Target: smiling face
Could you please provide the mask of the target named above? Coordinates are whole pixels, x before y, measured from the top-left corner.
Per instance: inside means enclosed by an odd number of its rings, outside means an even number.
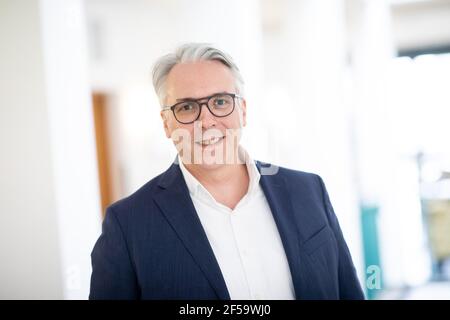
[[[172,139],[185,164],[193,163],[208,169],[212,169],[229,162],[231,152],[236,155],[240,136],[240,128],[246,125],[246,105],[245,100],[236,98],[234,111],[226,117],[215,117],[203,104],[200,116],[194,123],[188,124],[179,123],[170,109],[161,112],[166,136]],[[234,77],[230,69],[218,61],[202,61],[198,62],[176,64],[168,75],[166,82],[166,98],[165,105],[170,106],[184,99],[198,99],[211,96],[218,93],[237,93]]]

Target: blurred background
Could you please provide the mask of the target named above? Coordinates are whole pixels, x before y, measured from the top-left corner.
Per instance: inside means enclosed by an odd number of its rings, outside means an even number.
[[[299,170],[314,172],[323,177],[355,263],[361,283],[369,299],[450,299],[450,121],[450,1],[445,0],[56,0],[0,0],[0,299],[86,299],[89,291],[91,250],[101,231],[101,223],[106,206],[131,193],[151,178],[168,168],[175,156],[175,149],[164,134],[159,114],[159,106],[150,81],[151,67],[156,58],[185,42],[197,41],[214,43],[232,55],[243,73],[246,84],[248,122],[242,143],[254,158]]]

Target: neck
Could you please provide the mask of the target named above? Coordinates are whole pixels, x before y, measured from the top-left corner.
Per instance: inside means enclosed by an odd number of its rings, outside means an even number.
[[[237,161],[232,164],[226,164],[213,167],[191,164],[183,164],[190,174],[198,180],[218,202],[232,209],[234,209],[237,204],[247,192],[250,181],[249,173],[245,163]]]
[[[204,186],[209,186],[213,187],[225,184],[242,183],[248,184],[249,178],[246,166],[246,153],[240,149],[236,149],[233,155],[232,162],[210,167],[196,164],[187,164],[183,163],[186,169]]]
[[[226,184],[242,183],[242,181],[247,181],[247,184],[249,179],[247,170],[245,164],[225,164],[218,167],[212,168],[206,168],[200,165],[191,164],[185,165],[186,169],[203,185],[212,187],[221,185]]]

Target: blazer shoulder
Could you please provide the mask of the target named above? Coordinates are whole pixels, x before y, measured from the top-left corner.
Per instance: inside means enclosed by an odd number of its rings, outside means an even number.
[[[167,171],[158,175],[147,182],[138,189],[131,194],[113,203],[106,208],[106,213],[114,212],[119,220],[125,219],[131,215],[132,213],[141,212],[144,207],[149,206],[152,202],[152,196],[160,190],[158,186],[162,177]]]
[[[311,182],[315,183],[321,179],[319,175],[315,173],[297,170],[273,164],[260,161],[256,161],[258,166],[267,168],[271,167],[276,169],[271,171],[276,175],[279,175],[285,179],[289,182],[293,180],[298,180]]]
[[[279,184],[281,182],[286,188],[287,192],[292,192],[298,195],[314,198],[317,201],[322,202],[323,190],[323,183],[321,178],[318,174],[304,171],[296,170],[281,166],[274,166],[273,164],[265,163],[259,163],[258,165],[265,167],[273,166],[276,170],[269,170],[270,174],[266,176],[265,180],[269,183],[275,183]],[[261,169],[261,175],[265,175],[264,174]]]
[[[281,167],[280,170],[283,175],[288,179],[298,179],[310,181],[312,180],[316,180],[321,179],[319,175],[315,173],[297,170],[291,169],[289,168]]]

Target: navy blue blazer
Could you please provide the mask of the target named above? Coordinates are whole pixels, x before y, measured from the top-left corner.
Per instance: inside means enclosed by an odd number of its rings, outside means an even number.
[[[179,166],[174,163],[168,170],[150,181],[133,194],[111,205],[107,210],[102,229],[102,233],[95,245],[91,255],[93,269],[91,278],[90,299],[230,299],[223,276],[195,209]],[[282,240],[292,277],[296,299],[364,299],[351,257],[322,180],[318,175],[279,167],[275,175],[261,175],[260,184],[265,194]],[[256,160],[259,171],[267,165]]]

